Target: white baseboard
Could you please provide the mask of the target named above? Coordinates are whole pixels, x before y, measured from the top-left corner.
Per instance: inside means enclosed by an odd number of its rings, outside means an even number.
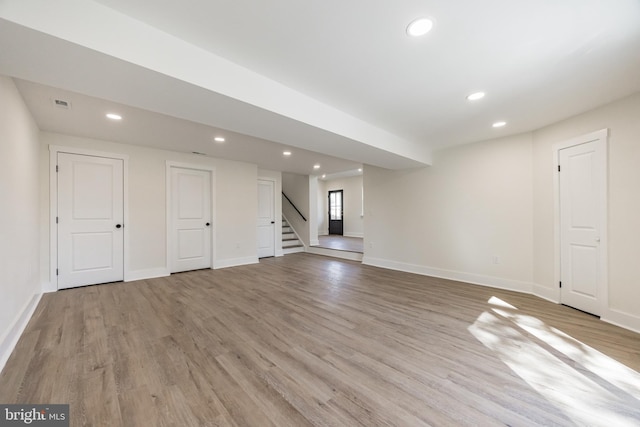
[[[12,326],[0,343],[0,372],[2,371],[5,365],[19,340],[34,312],[42,296],[42,293],[38,293],[33,296],[16,318]]]
[[[45,281],[47,282],[43,282],[41,286],[42,293],[47,293],[56,292],[57,290],[56,285],[50,282],[51,281]]]
[[[327,248],[315,247],[310,246],[306,250],[307,253],[326,256],[356,261],[362,261],[363,255],[362,253],[346,251],[336,250]]]
[[[619,311],[611,309],[606,309],[604,314],[601,316],[601,320],[608,323],[630,330],[635,332],[640,333],[640,317]]]
[[[369,257],[364,255],[362,263],[368,265],[411,273],[463,282],[495,288],[531,294],[533,287],[532,283],[490,276],[448,270],[387,260]]]
[[[537,284],[533,284],[533,295],[537,296],[548,301],[558,304],[560,303],[560,291],[559,287],[557,288],[553,288]]]
[[[163,267],[161,268],[149,269],[141,270],[137,270],[126,273],[124,281],[129,282],[138,280],[142,280],[161,277],[165,277],[170,275],[169,269]]]
[[[310,241],[312,242],[308,245],[311,246],[316,246],[320,244],[319,239],[315,239]]]
[[[129,282],[138,280],[142,280],[161,277],[166,277],[170,275],[169,269],[163,267],[161,268],[148,269],[125,272],[124,277],[124,282]],[[42,290],[44,293],[55,292],[57,291],[56,285],[50,282],[47,282],[42,284]]]
[[[257,264],[259,261],[257,256],[253,256],[249,257],[236,258],[230,259],[216,260],[214,267],[214,269],[218,269],[231,267],[244,265]]]
[[[358,233],[346,232],[342,235],[345,237],[349,237],[364,238],[364,237],[363,233]]]
[[[304,246],[300,247],[296,247],[284,248],[283,253],[283,255],[288,255],[288,254],[304,252],[306,251]]]
[[[343,236],[346,237],[353,237],[364,238],[364,234],[362,233],[358,233],[344,232]],[[328,232],[324,231],[325,232],[318,232],[318,236],[327,236],[329,235]]]

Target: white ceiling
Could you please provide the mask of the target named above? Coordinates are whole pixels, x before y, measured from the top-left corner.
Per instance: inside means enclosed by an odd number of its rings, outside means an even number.
[[[125,0],[5,0],[0,3],[0,73],[26,80],[18,84],[40,127],[47,130],[179,150],[202,151],[215,156],[251,161],[267,168],[290,171],[294,162],[282,162],[283,145],[304,153],[305,164],[295,169],[295,173],[311,173],[308,166],[316,161],[333,168],[322,172],[333,173],[365,163],[391,168],[404,168],[430,164],[433,149],[534,130],[640,90],[640,3],[636,0],[488,0],[428,1],[398,0],[391,2],[365,0],[306,2],[295,0],[248,1],[198,0],[169,1]],[[114,103],[127,110],[127,125],[115,130],[74,107],[74,114],[82,115],[82,125],[68,118],[63,120],[45,103],[54,87],[69,96],[77,96],[97,111]],[[431,33],[420,39],[407,38],[405,27],[418,16],[430,16],[437,22]],[[209,145],[210,135],[220,130],[230,131],[238,149]],[[485,99],[471,103],[464,97],[477,89],[487,92]],[[151,138],[144,135],[150,124],[162,129]],[[508,122],[504,128],[494,129],[490,124],[500,119]]]
[[[191,153],[195,152],[218,158],[244,161],[256,164],[265,169],[301,174],[333,174],[348,171],[353,174],[363,165],[354,162],[237,133],[213,128],[205,125],[141,109],[22,80],[15,79],[18,89],[41,129],[53,132],[162,149]],[[107,120],[104,115],[109,112],[117,113],[124,118],[120,121]],[[55,100],[67,101],[71,106],[67,109],[54,106]],[[212,140],[216,136],[223,136],[225,140],[222,144]],[[284,156],[283,151],[291,151],[291,156]],[[312,167],[317,163],[322,167],[316,170]]]

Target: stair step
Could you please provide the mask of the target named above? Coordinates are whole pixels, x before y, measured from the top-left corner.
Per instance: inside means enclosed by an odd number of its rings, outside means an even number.
[[[305,250],[303,246],[301,246],[297,247],[283,248],[283,255],[295,253],[304,252]]]
[[[300,252],[304,252],[304,245],[300,241],[294,231],[290,224],[284,219],[282,219],[282,243],[283,253],[286,254]]]

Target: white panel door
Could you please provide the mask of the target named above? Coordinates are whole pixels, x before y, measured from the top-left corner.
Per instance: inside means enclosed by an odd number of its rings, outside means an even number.
[[[600,302],[602,257],[600,245],[601,226],[599,216],[602,193],[605,189],[598,169],[599,165],[600,147],[595,141],[559,150],[560,212],[561,302],[565,304],[596,315],[600,314]]]
[[[171,237],[170,241],[171,249],[171,264],[170,268],[172,273],[207,268],[211,267],[211,171],[172,167],[170,176],[171,182]]]
[[[122,281],[124,277],[123,190],[123,160],[117,159],[62,153],[58,153],[57,158],[58,171],[57,176],[57,201],[58,271],[57,280],[59,289],[109,282]]]
[[[258,224],[257,228],[258,254],[258,258],[275,256],[275,218],[274,195],[274,182],[266,180],[258,180]]]

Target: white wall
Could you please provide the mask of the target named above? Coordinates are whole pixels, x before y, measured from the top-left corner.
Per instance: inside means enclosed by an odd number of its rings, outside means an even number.
[[[640,93],[530,133],[442,150],[436,153],[432,167],[405,171],[392,171],[366,166],[364,178],[365,198],[365,263],[534,293],[557,302],[560,294],[554,276],[554,177],[553,145],[604,128],[609,129],[608,149],[609,239],[608,305],[602,319],[640,332],[640,250],[637,241],[640,229]],[[494,264],[494,256],[499,256],[499,264]]]
[[[554,243],[553,226],[554,216],[552,145],[603,128],[609,128],[608,150],[609,202],[608,210],[609,252],[609,306],[602,318],[640,331],[640,247],[637,240],[640,235],[640,93],[533,132],[534,225],[535,229],[534,248],[534,282],[544,293],[545,289],[558,289],[554,279]]]
[[[411,170],[393,171],[367,166],[364,171],[365,205],[364,227],[365,237],[365,263],[420,273],[530,292],[532,279],[532,218],[531,135],[513,137],[466,145],[436,152],[433,167]]]
[[[282,224],[281,220],[282,212],[282,173],[279,171],[273,171],[261,169],[258,169],[258,179],[268,180],[274,182],[274,201],[275,231],[276,240],[275,251],[275,256],[283,256],[282,241]]]
[[[360,174],[359,176],[323,181],[318,193],[318,199],[319,209],[318,234],[323,235],[328,235],[328,191],[339,190],[343,190],[344,215],[343,224],[343,235],[353,237],[364,237],[364,223],[362,213],[362,202],[363,178]]]
[[[289,202],[285,200],[282,201],[282,212],[296,232],[306,247],[310,245],[310,226],[309,217],[310,219],[309,179],[309,175],[301,175],[289,173],[282,173],[282,185],[283,191],[295,205],[298,209],[305,217],[308,221],[304,221],[300,216],[293,208]]]
[[[38,130],[12,80],[6,77],[0,76],[0,155],[0,346],[0,370],[4,364],[33,308],[41,291],[39,275],[39,185]]]
[[[172,161],[207,165],[215,168],[215,213],[214,222],[216,237],[214,267],[222,267],[257,262],[257,231],[256,226],[258,170],[256,165],[189,154],[161,150],[46,132],[41,132],[40,154],[43,167],[41,183],[44,200],[49,201],[49,145],[66,146],[129,155],[129,223],[127,227],[129,235],[129,253],[124,255],[129,259],[129,276],[136,278],[168,274],[166,260],[166,161]],[[46,204],[41,211],[43,228],[42,233],[42,255],[45,265],[43,272],[48,281],[49,239],[49,212]]]

